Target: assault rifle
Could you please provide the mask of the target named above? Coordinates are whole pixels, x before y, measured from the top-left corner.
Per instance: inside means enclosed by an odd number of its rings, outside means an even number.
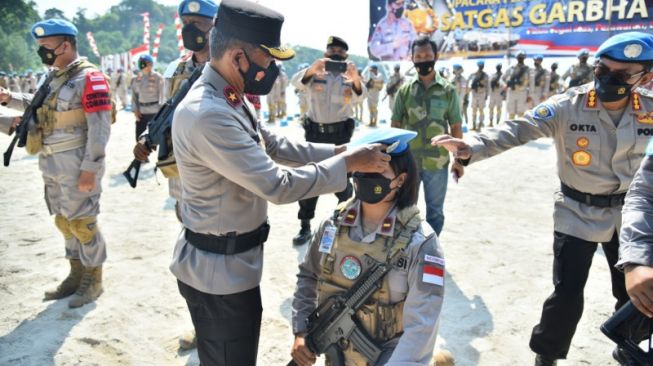
[[[498,72],[496,76],[492,78],[491,83],[491,89],[494,90],[500,87],[500,81],[502,74]]]
[[[653,366],[653,352],[651,352],[651,334],[653,330],[653,320],[640,313],[634,305],[629,301],[623,306],[610,318],[600,327],[601,331],[618,345],[624,351],[639,362],[642,366]],[[646,352],[638,346],[643,337],[643,335],[648,335],[649,341],[649,350]]]
[[[477,91],[480,86],[483,75],[481,74],[476,73],[473,80],[472,79],[471,88],[472,90]]]
[[[148,133],[144,135],[145,141],[145,146],[150,150],[156,149],[157,144],[159,148],[158,159],[163,161],[169,154],[168,140],[172,124],[173,114],[178,105],[187,94],[193,84],[201,75],[203,67],[197,67],[188,79],[184,81],[174,95],[169,99],[166,102],[148,124]],[[132,188],[136,187],[141,164],[141,161],[135,158],[123,174]]]
[[[388,264],[383,262],[377,262],[348,290],[342,294],[332,296],[320,306],[307,318],[308,332],[305,338],[305,344],[315,355],[328,354],[332,366],[344,366],[343,345],[349,343],[368,360],[369,364],[375,364],[381,354],[382,350],[359,324],[355,317],[356,312],[380,287],[382,280],[392,267]],[[296,366],[295,362],[291,360],[287,366]]]
[[[519,83],[524,75],[528,69],[526,66],[522,66],[519,71],[516,73],[513,72],[509,80],[508,81],[507,85],[511,90],[515,90],[515,86]]]

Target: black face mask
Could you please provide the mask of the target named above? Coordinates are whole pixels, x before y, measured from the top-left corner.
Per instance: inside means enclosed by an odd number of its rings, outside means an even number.
[[[633,85],[625,83],[617,74],[608,72],[598,76],[595,75],[595,90],[600,101],[607,102],[615,102],[623,99],[629,96]]]
[[[251,60],[245,52],[245,56],[249,64],[249,68],[246,73],[239,69],[240,74],[244,77],[244,92],[253,95],[264,95],[269,94],[279,74],[279,70],[275,62],[272,62],[268,68],[266,69],[258,65]]]
[[[404,10],[404,8],[402,7],[394,10],[394,14],[396,18],[401,18],[403,14]]]
[[[63,42],[53,49],[49,49],[43,46],[40,46],[37,51],[37,53],[41,59],[42,63],[49,66],[53,65],[58,55],[56,55],[54,51],[60,46]]]
[[[206,32],[202,31],[193,24],[185,24],[182,29],[182,33],[183,43],[185,48],[195,52],[200,51],[206,46],[207,37],[206,36]]]
[[[329,55],[328,58],[334,61],[345,61],[346,59],[347,58],[339,54],[331,54],[333,55]]]
[[[435,60],[431,61],[426,61],[417,63],[414,63],[414,66],[420,76],[426,76],[428,75],[434,70]]]
[[[379,173],[359,173],[357,172],[353,174],[355,194],[358,199],[365,203],[375,204],[383,200],[393,189],[390,188],[390,184],[392,180],[385,177]]]

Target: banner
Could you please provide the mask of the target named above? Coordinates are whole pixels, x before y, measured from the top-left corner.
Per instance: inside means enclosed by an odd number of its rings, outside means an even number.
[[[441,57],[502,57],[517,50],[553,56],[571,56],[584,47],[594,52],[601,43],[614,34],[630,31],[653,32],[653,0],[436,0],[370,0],[370,23],[368,43],[368,52],[371,59],[389,61],[410,60],[410,43],[418,36],[427,35],[437,42]]]

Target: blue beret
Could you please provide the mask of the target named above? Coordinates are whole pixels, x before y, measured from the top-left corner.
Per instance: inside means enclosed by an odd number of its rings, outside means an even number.
[[[153,63],[154,61],[152,56],[148,54],[144,54],[140,56],[138,60],[139,63],[143,61],[144,61],[148,62]]]
[[[212,18],[215,16],[218,10],[218,6],[211,0],[183,0],[178,7],[178,13],[180,16],[189,15],[194,15],[207,17]]]
[[[539,54],[535,56],[534,55],[534,60],[543,60],[544,56],[543,58],[543,55]]]
[[[382,128],[376,129],[353,141],[349,145],[350,148],[362,146],[369,144],[381,143],[393,148],[388,154],[392,155],[398,155],[408,150],[408,142],[415,138],[418,132],[398,128],[394,128]]]
[[[454,64],[453,67],[453,69],[462,69],[462,66],[459,64]]]
[[[641,32],[627,32],[621,33],[611,37],[602,44],[596,53],[596,57],[606,57],[618,61],[628,62],[653,61],[653,35]]]
[[[585,56],[589,56],[589,50],[585,48],[584,48],[580,50],[579,51],[577,57]]]
[[[31,32],[34,38],[41,38],[55,36],[71,36],[76,37],[78,33],[77,28],[73,24],[66,20],[57,18],[53,18],[35,23],[31,28]]]
[[[479,60],[478,62],[477,60],[477,66],[484,66],[485,64],[483,60]]]

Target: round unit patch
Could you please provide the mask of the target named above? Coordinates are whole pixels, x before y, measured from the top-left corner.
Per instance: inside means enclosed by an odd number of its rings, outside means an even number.
[[[340,270],[344,277],[350,280],[354,280],[360,276],[362,268],[361,263],[359,259],[353,256],[345,256],[341,261],[340,266]]]
[[[193,1],[188,4],[188,8],[191,12],[195,13],[199,12],[200,8],[200,4],[198,2],[194,1]]]
[[[36,27],[38,28],[35,28],[34,32],[38,37],[39,35],[39,37],[44,35],[45,33],[45,32],[44,28],[40,27]]]
[[[581,166],[589,166],[591,162],[592,158],[591,154],[585,151],[576,151],[572,156],[572,160],[574,165]]]
[[[631,45],[627,45],[624,49],[624,55],[629,58],[631,59],[636,58],[640,56],[642,52],[642,46],[639,44],[629,44]]]

